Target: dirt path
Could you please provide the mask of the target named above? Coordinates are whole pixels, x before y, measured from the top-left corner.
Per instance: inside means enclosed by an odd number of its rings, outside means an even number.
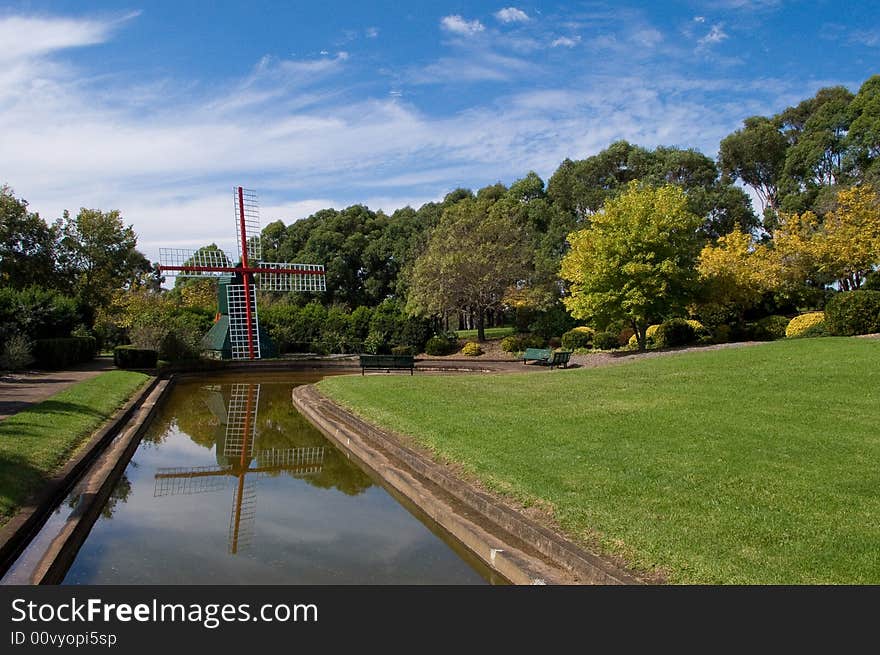
[[[112,357],[99,357],[92,361],[61,371],[46,371],[18,373],[11,373],[0,375],[0,420],[25,409],[81,381],[95,377],[105,371],[113,368]]]

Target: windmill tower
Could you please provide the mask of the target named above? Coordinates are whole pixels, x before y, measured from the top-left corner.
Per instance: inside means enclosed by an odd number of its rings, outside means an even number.
[[[168,276],[189,277],[218,277],[218,319],[205,338],[205,348],[221,357],[239,360],[254,360],[271,353],[272,348],[265,332],[260,330],[258,317],[256,291],[295,292],[322,291],[327,290],[323,265],[263,262],[260,239],[259,208],[255,192],[238,187],[234,191],[236,238],[240,251],[237,265],[231,265],[235,260],[222,251],[203,249],[195,250],[160,248],[160,270]]]

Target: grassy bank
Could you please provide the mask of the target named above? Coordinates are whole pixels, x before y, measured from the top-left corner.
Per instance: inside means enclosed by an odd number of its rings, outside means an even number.
[[[515,334],[517,330],[513,327],[491,327],[489,328],[485,328],[485,335],[487,340],[496,339],[500,339]],[[474,329],[472,330],[458,330],[456,333],[459,339],[477,340],[478,330]]]
[[[561,528],[573,538],[621,556],[638,569],[661,571],[673,582],[718,583],[880,583],[880,468],[880,340],[840,338],[799,340],[634,361],[602,369],[452,377],[409,376],[335,377],[322,381],[319,388],[369,420],[409,435],[445,458],[459,463],[490,486],[526,502],[550,506]]]
[[[81,382],[26,410],[0,421],[0,524],[5,523],[28,496],[39,489],[46,479],[66,462],[82,442],[98,428],[149,378],[146,374],[124,371],[109,371],[89,380]]]

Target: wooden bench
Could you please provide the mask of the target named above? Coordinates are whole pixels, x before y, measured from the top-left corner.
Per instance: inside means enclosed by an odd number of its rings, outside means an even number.
[[[411,355],[369,355],[363,354],[359,356],[363,376],[366,369],[386,370],[390,372],[393,369],[409,369],[412,376],[414,371],[414,357]]]
[[[553,352],[549,360],[545,363],[549,364],[551,369],[560,365],[566,369],[573,351],[567,350],[559,350]]]
[[[521,358],[524,364],[530,361],[535,361],[543,363],[549,360],[552,353],[551,349],[531,348],[527,348]]]

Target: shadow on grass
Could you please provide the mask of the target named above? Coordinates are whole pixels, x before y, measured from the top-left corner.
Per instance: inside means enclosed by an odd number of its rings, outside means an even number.
[[[0,523],[4,523],[11,518],[26,500],[46,483],[47,478],[44,472],[35,467],[22,456],[5,454],[0,454]]]
[[[53,400],[49,399],[37,403],[16,415],[20,417],[26,417],[32,409],[35,413],[44,414],[74,414],[87,415],[102,418],[106,415],[84,404]],[[14,404],[4,401],[0,401],[0,409],[5,404]],[[2,432],[3,423],[0,423],[0,432]]]

